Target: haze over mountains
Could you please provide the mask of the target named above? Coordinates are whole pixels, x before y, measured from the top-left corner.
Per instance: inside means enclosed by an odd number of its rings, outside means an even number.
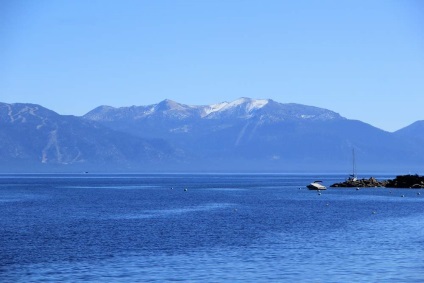
[[[82,172],[86,171],[131,172],[350,172],[352,165],[352,148],[355,148],[358,171],[401,172],[417,173],[424,170],[424,121],[419,121],[394,133],[389,133],[360,121],[349,120],[330,110],[297,104],[282,104],[272,100],[241,98],[235,101],[203,106],[191,106],[168,100],[152,105],[115,108],[108,106],[101,106],[80,117],[60,115],[39,105],[29,104],[10,104],[0,103],[0,171],[5,172]]]

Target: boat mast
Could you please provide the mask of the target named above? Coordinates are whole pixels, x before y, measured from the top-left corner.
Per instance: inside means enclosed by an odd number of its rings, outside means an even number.
[[[354,148],[352,148],[353,163],[353,173],[352,177],[355,178],[356,177],[355,168],[355,155]]]

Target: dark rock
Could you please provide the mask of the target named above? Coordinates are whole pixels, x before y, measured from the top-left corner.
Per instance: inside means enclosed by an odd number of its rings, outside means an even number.
[[[374,178],[374,177],[372,177],[368,179],[348,180],[344,181],[346,182],[336,183],[330,186],[331,187],[385,187],[387,183],[387,181],[379,181]]]
[[[377,187],[400,188],[415,188],[419,189],[424,188],[424,176],[420,176],[416,174],[417,175],[402,175],[396,176],[396,178],[392,180],[387,180],[379,181],[372,177],[368,179],[352,180],[347,180],[344,182],[334,184],[329,187]]]
[[[424,188],[424,176],[420,176],[416,174],[412,175],[408,174],[410,175],[402,175],[396,176],[396,178],[392,180],[388,180],[386,187],[397,188]]]

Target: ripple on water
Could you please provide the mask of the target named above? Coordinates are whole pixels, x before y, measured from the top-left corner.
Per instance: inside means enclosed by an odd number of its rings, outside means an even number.
[[[197,212],[201,212],[215,210],[224,209],[235,205],[236,204],[224,203],[210,203],[202,205],[195,206],[185,207],[170,209],[146,210],[142,211],[139,213],[121,214],[113,216],[107,219],[134,219],[153,218],[166,217]]]

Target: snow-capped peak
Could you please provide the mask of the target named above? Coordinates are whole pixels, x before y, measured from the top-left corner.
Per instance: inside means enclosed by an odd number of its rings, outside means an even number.
[[[268,104],[269,100],[263,99],[256,99],[244,98],[245,97],[237,99],[231,102],[224,102],[217,104],[210,105],[205,107],[203,113],[202,117],[208,116],[210,114],[218,112],[228,111],[235,108],[240,107],[244,107],[246,113],[249,113],[254,110],[259,109],[263,107],[267,104]]]
[[[172,100],[166,99],[165,100],[157,104],[156,106],[158,110],[175,110],[177,111],[184,110],[188,107]]]
[[[224,109],[228,109],[239,106],[244,104],[247,112],[251,112],[252,110],[259,109],[266,105],[269,101],[270,100],[260,99],[254,99],[246,98],[242,97],[244,98],[240,98],[232,102],[227,104]]]

